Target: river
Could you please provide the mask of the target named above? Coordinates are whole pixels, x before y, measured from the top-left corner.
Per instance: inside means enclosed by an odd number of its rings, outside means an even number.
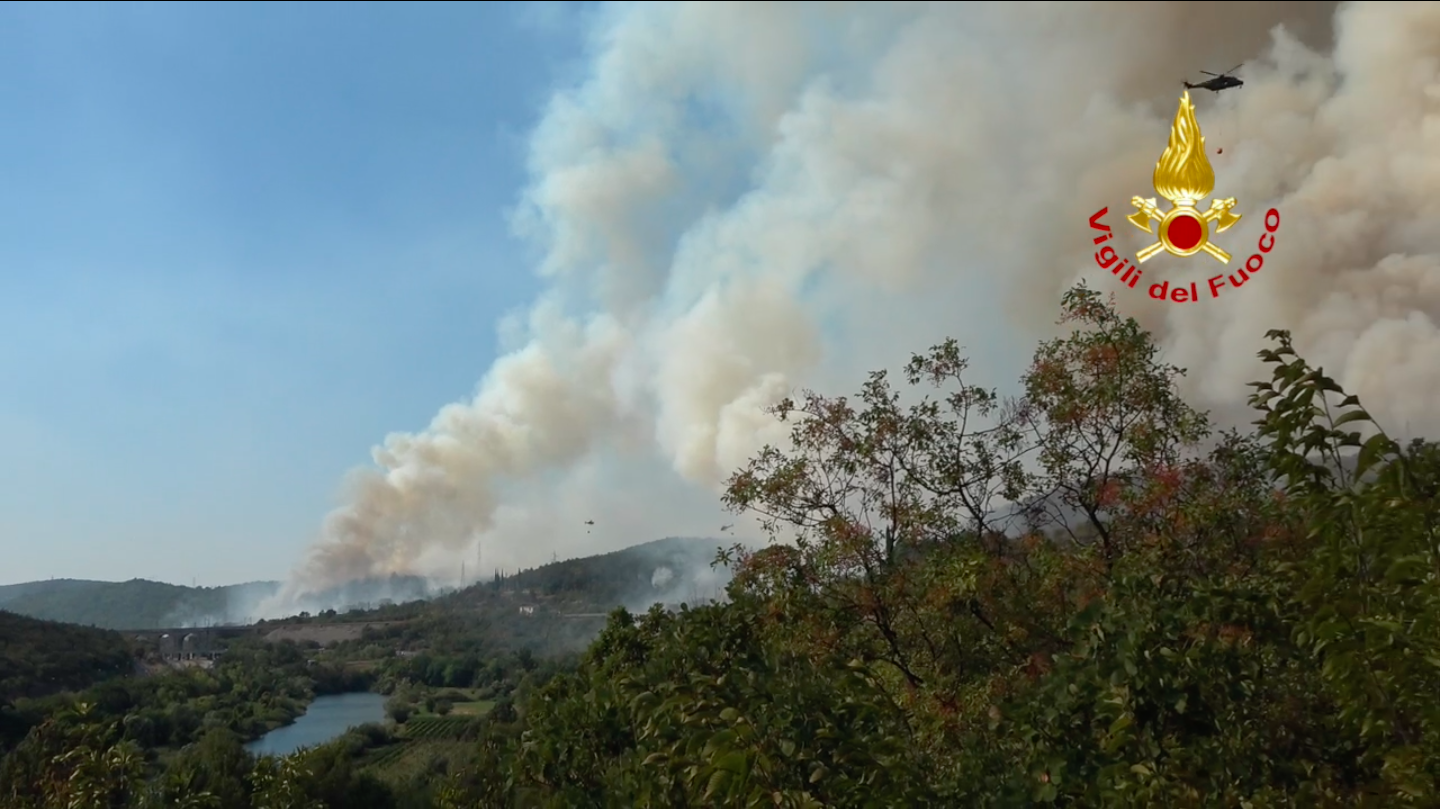
[[[383,721],[385,696],[369,692],[356,692],[317,697],[294,723],[273,730],[246,745],[246,750],[256,755],[287,755],[301,748],[315,746],[334,739],[350,728],[367,723]]]

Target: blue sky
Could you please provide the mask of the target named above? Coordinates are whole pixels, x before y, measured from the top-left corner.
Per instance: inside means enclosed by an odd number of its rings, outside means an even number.
[[[285,575],[334,503],[342,475],[390,431],[423,428],[440,405],[466,396],[494,358],[497,318],[532,299],[534,255],[510,234],[506,215],[524,181],[525,139],[551,92],[581,56],[584,8],[544,4],[375,3],[195,4],[0,4],[0,443],[0,584],[55,576],[121,580],[136,577],[212,585]]]

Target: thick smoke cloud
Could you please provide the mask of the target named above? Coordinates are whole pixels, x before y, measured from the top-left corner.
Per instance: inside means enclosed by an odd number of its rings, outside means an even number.
[[[515,211],[516,231],[539,246],[548,290],[525,319],[505,325],[518,348],[495,363],[473,400],[444,407],[425,431],[389,437],[324,526],[323,535],[290,584],[291,595],[370,575],[455,569],[479,541],[488,567],[547,562],[553,552],[598,551],[667,534],[714,534],[720,522],[715,486],[760,445],[779,436],[761,408],[800,385],[850,389],[866,369],[887,366],[949,334],[967,343],[989,385],[1014,378],[1035,339],[1049,330],[1061,292],[1085,277],[1162,336],[1171,360],[1191,369],[1192,395],[1223,419],[1235,419],[1264,329],[1292,328],[1301,347],[1364,397],[1397,433],[1440,427],[1440,6],[1427,3],[1224,3],[979,3],[617,5],[600,15],[586,81],[556,93],[531,139],[530,184]],[[1252,251],[1268,206],[1283,211],[1278,245],[1255,280],[1217,300],[1188,305],[1163,304],[1120,286],[1091,262],[1087,217],[1105,204],[1128,250],[1145,241],[1123,221],[1131,195],[1147,196],[1183,80],[1243,62],[1244,89],[1194,96],[1216,172],[1216,195],[1237,197],[1244,220],[1218,240],[1242,261]],[[1164,255],[1145,265],[1147,280],[1206,274]]]

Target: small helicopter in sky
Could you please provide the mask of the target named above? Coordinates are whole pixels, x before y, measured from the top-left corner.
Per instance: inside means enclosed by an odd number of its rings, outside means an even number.
[[[1242,63],[1220,74],[1216,74],[1203,70],[1199,72],[1212,77],[1202,82],[1194,84],[1187,81],[1182,82],[1187,89],[1205,89],[1217,93],[1223,90],[1243,86],[1244,82],[1231,74],[1243,65]]]

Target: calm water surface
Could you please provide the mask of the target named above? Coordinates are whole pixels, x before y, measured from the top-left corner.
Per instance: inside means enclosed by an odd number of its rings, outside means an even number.
[[[317,697],[294,723],[274,730],[245,746],[247,750],[257,755],[287,755],[301,748],[314,746],[332,740],[352,727],[372,722],[381,722],[384,718],[384,695],[362,692]]]

